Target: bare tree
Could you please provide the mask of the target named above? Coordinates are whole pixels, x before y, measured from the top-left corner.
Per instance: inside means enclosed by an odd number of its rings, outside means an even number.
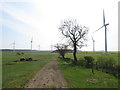
[[[77,47],[82,48],[84,45],[85,47],[85,42],[87,39],[86,35],[88,34],[88,28],[84,26],[80,26],[76,21],[77,20],[64,20],[64,22],[60,25],[59,29],[64,37],[65,37],[70,41],[70,45],[73,46],[74,49],[73,50],[74,63],[78,62],[77,61],[76,53],[77,51]]]
[[[60,55],[61,57],[62,55],[62,59],[65,60],[65,54],[67,53],[67,49],[68,45],[62,44],[57,44],[53,47],[55,47]]]

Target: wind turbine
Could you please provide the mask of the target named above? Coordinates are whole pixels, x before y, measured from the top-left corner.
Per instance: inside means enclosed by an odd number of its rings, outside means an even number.
[[[108,22],[106,25],[105,21],[105,17],[104,8],[103,11],[103,26],[101,27],[97,30],[95,32],[99,30],[104,27],[105,27],[105,55],[109,54],[107,52],[107,27],[109,24]]]
[[[95,51],[95,41],[91,35],[93,43],[93,51]]]
[[[31,52],[32,50],[32,49],[33,37],[32,38],[30,42],[31,42]]]
[[[15,43],[16,45],[15,41],[11,44],[13,44],[13,51],[15,51]]]
[[[40,52],[40,45],[38,45],[39,49]]]
[[[51,51],[52,53],[53,46],[52,44],[51,47]]]

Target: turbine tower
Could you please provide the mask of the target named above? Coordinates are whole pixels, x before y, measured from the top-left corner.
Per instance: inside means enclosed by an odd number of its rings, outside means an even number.
[[[52,44],[51,47],[51,51],[52,53],[53,46]]]
[[[15,40],[13,43],[13,51],[15,51]]]
[[[95,41],[91,35],[93,43],[93,51],[95,51]]]
[[[40,45],[38,45],[39,49],[40,52]]]
[[[103,11],[103,26],[102,26],[97,30],[95,32],[99,30],[104,27],[105,27],[105,55],[107,55],[108,54],[107,49],[107,27],[109,24],[108,22],[106,25],[105,21],[105,17],[104,8]]]
[[[32,48],[33,38],[32,36],[31,43],[31,50],[32,52]]]

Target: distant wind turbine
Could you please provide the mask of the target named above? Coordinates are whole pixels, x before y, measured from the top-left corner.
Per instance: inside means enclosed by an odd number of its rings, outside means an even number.
[[[105,55],[109,54],[107,52],[107,27],[109,24],[108,22],[106,25],[105,21],[105,17],[104,10],[103,8],[103,26],[101,27],[97,30],[95,32],[99,30],[104,27],[105,27]],[[93,31],[93,33],[94,33],[94,32]]]
[[[53,48],[53,45],[51,45],[51,52]]]
[[[13,51],[15,51],[15,44],[16,44],[14,40],[13,45]]]
[[[39,49],[40,52],[40,45],[38,45]]]
[[[32,50],[32,49],[33,37],[32,38],[30,42],[31,42],[31,52]]]
[[[95,41],[91,35],[93,43],[93,51],[95,51]]]

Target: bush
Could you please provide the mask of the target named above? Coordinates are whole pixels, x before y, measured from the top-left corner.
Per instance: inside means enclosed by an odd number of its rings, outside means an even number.
[[[20,61],[32,61],[32,58],[26,58],[22,57],[21,56]]]
[[[84,57],[86,61],[86,67],[88,68],[92,68],[92,72],[94,75],[94,62],[93,64],[94,58],[91,56],[86,56]]]
[[[86,63],[87,63],[85,59],[84,58],[80,58],[78,62],[81,66],[86,67]]]
[[[25,53],[21,52],[22,55],[25,55],[23,54]]]
[[[108,56],[101,56],[97,58],[96,65],[95,65],[97,70],[101,70],[107,73],[113,74],[115,76],[119,76],[119,66],[117,61],[114,61],[116,60],[112,57]]]
[[[25,61],[26,60],[23,56],[22,58],[21,56],[20,61]]]
[[[20,55],[22,55],[18,52],[15,54]]]
[[[86,66],[87,68],[91,68],[93,65],[94,58],[91,56],[86,56],[84,57],[86,61]]]
[[[67,58],[63,59],[67,62],[69,62],[73,60],[70,58]]]
[[[32,58],[26,58],[26,61],[32,61]]]

